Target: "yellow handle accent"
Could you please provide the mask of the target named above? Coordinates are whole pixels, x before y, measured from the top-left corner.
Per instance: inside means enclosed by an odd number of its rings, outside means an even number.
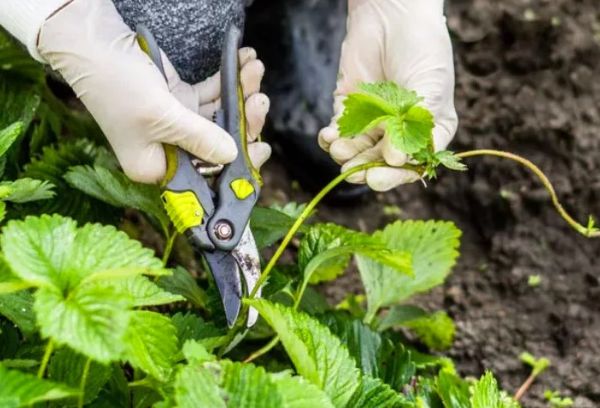
[[[166,174],[161,183],[161,186],[164,187],[174,178],[178,169],[178,157],[177,148],[172,145],[163,144],[163,146],[166,158],[167,166]]]
[[[189,229],[201,225],[204,217],[204,210],[195,194],[189,191],[187,192],[180,192],[166,191],[161,195],[168,215],[174,224],[175,228],[180,234],[184,234]]]
[[[244,179],[236,179],[230,183],[230,186],[236,196],[239,200],[243,200],[247,198],[256,191],[253,186],[248,180]]]

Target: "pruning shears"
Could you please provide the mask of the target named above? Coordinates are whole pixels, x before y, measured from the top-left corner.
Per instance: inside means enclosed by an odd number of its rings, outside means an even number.
[[[259,197],[262,181],[259,173],[253,166],[248,155],[244,98],[240,80],[240,67],[238,51],[241,41],[241,31],[231,23],[227,31],[222,52],[221,73],[221,107],[215,115],[215,122],[233,137],[240,153],[233,162],[224,166],[216,166],[202,161],[182,149],[172,146],[165,146],[167,161],[167,174],[162,184],[163,188],[162,197],[165,208],[177,231],[186,235],[194,247],[205,259],[219,291],[229,327],[235,325],[240,313],[243,294],[254,290],[260,275],[260,262],[258,250],[249,225],[250,215]],[[150,57],[166,79],[159,46],[147,27],[139,26],[137,30],[138,41],[141,47]],[[246,322],[247,327],[253,326],[258,316],[256,311],[250,307]]]

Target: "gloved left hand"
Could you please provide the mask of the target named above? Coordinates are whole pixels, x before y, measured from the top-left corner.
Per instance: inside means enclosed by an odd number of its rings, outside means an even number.
[[[166,159],[163,148],[164,144],[176,145],[208,163],[225,164],[233,161],[239,153],[231,136],[212,122],[212,115],[219,103],[219,75],[215,76],[197,85],[183,83],[165,56],[163,60],[169,81],[165,81],[158,69],[138,45],[135,34],[124,22],[111,0],[71,0],[44,21],[37,37],[37,47],[40,57],[63,76],[96,120],[109,141],[125,173],[135,181],[151,183],[161,181],[166,171]],[[241,51],[242,66],[241,79],[247,101],[246,109],[250,140],[255,140],[262,127],[269,103],[267,97],[258,93],[264,68],[252,50]],[[249,152],[256,166],[260,166],[270,154],[270,148],[264,144],[253,144]]]

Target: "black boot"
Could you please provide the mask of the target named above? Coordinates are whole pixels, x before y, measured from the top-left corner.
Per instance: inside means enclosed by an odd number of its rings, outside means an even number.
[[[336,86],[341,46],[346,33],[347,0],[256,0],[248,10],[246,42],[256,48],[260,59],[265,63],[267,70],[262,87],[271,99],[271,110],[265,131],[272,136],[269,141],[273,143],[275,150],[282,158],[291,174],[307,191],[317,192],[340,173],[340,167],[318,145],[317,136],[320,129],[328,125],[333,114],[333,92]],[[332,198],[338,201],[354,200],[366,194],[368,187],[344,183],[333,192]]]

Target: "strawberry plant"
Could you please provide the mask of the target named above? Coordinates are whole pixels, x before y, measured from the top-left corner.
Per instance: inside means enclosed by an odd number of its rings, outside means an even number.
[[[459,257],[461,232],[451,221],[398,221],[369,234],[312,219],[316,206],[331,189],[354,172],[383,164],[371,162],[341,175],[306,205],[291,204],[254,210],[251,223],[258,244],[268,255],[259,283],[264,285],[261,299],[250,293],[243,306],[257,309],[262,319],[249,331],[240,325],[228,330],[216,289],[202,264],[198,264],[187,241],[177,236],[161,204],[159,188],[130,182],[120,170],[88,116],[56,99],[45,81],[45,72],[5,37],[0,36],[0,210],[0,406],[155,407],[519,407],[518,402],[503,391],[490,371],[475,379],[462,379],[451,360],[439,354],[451,346],[455,332],[454,321],[443,311],[428,311],[410,304],[413,297],[443,284]],[[398,148],[412,156],[411,167],[432,179],[440,165],[457,170],[465,170],[460,160],[483,152],[434,152],[431,137],[433,120],[416,95],[391,84],[375,84],[348,98],[346,114],[339,120],[343,135],[350,136],[384,124]],[[338,305],[330,305],[314,285],[335,281],[355,261],[366,295],[350,296]],[[593,224],[576,228],[590,236],[598,235]],[[288,244],[297,238],[297,251],[289,251]],[[286,250],[292,261],[279,262]],[[508,153],[488,152],[513,159]]]

